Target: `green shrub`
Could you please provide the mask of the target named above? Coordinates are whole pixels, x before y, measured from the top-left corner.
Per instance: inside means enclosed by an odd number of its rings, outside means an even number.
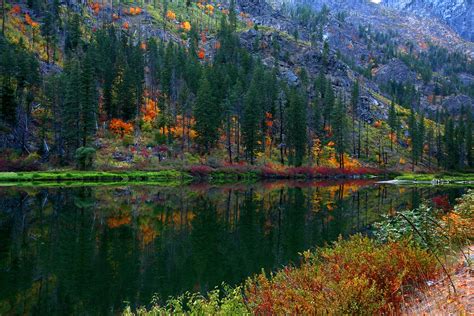
[[[83,170],[89,170],[93,167],[96,151],[94,148],[88,147],[81,147],[76,150],[75,154],[75,158],[76,164],[78,169]]]
[[[169,299],[163,307],[158,303],[158,299],[154,298],[151,309],[141,308],[134,312],[128,306],[122,315],[129,316],[136,315],[140,316],[151,315],[231,315],[251,315],[248,310],[241,295],[242,291],[241,287],[232,288],[223,284],[223,290],[216,289],[208,293],[207,297],[197,294],[186,293],[176,298]]]
[[[156,132],[154,135],[154,140],[156,144],[157,145],[161,145],[166,144],[167,139],[166,135],[160,132]]]
[[[134,143],[134,137],[131,135],[125,135],[122,140],[122,142],[123,146],[127,147],[133,145]]]

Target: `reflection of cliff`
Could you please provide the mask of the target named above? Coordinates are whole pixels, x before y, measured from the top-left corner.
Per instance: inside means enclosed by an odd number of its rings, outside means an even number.
[[[417,189],[375,185],[371,183],[308,183],[295,181],[267,183],[248,186],[201,187],[197,190],[187,187],[176,189],[152,187],[139,187],[44,189],[0,189],[0,306],[6,314],[22,314],[30,312],[38,314],[107,314],[112,310],[121,309],[125,300],[135,304],[148,303],[155,292],[162,298],[194,290],[208,290],[224,282],[234,284],[263,269],[268,271],[278,268],[290,261],[297,262],[299,252],[365,228],[382,214],[416,204],[432,195],[439,195],[438,189]],[[44,286],[37,286],[42,278]]]

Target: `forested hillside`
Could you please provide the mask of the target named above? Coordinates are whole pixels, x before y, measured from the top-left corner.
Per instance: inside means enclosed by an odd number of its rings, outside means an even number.
[[[259,165],[276,171],[287,166],[318,166],[349,169],[368,167],[393,170],[465,169],[474,167],[472,135],[474,84],[474,64],[465,51],[444,46],[443,42],[411,41],[406,35],[372,26],[339,8],[319,7],[302,2],[293,4],[240,1],[52,1],[3,1],[0,43],[0,170],[9,171],[70,168],[148,170],[204,164],[212,168],[239,165]]]

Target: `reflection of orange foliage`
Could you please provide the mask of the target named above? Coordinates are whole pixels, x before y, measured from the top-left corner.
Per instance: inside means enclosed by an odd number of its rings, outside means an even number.
[[[221,48],[221,43],[218,41],[216,41],[214,45],[214,47],[216,50]]]
[[[389,133],[389,138],[392,143],[396,143],[397,141],[397,137],[396,133],[392,132]]]
[[[191,24],[187,21],[186,21],[181,24],[181,28],[186,32],[189,32],[191,29]]]
[[[140,48],[144,51],[146,51],[147,47],[147,44],[144,42],[143,41],[140,45]]]
[[[334,147],[335,146],[335,142],[331,141],[326,145],[329,147]]]
[[[114,133],[118,135],[123,138],[125,136],[123,135],[131,134],[133,131],[133,125],[130,123],[125,122],[120,119],[112,119],[109,125],[110,130]]]
[[[379,120],[377,121],[372,125],[376,128],[380,128],[382,126],[382,122]]]
[[[31,27],[35,28],[39,26],[39,23],[32,20],[32,19],[28,13],[26,13],[25,16],[25,20],[26,24],[30,25]]]
[[[124,29],[129,29],[129,22],[125,21],[127,22],[124,22],[122,26],[123,26]]]
[[[156,117],[158,113],[157,102],[151,99],[147,99],[145,100],[145,104],[142,108],[141,111],[143,114],[143,121],[148,122],[152,122]]]
[[[111,217],[107,219],[107,224],[109,228],[116,228],[121,226],[130,224],[131,220],[131,216],[129,215],[125,215],[123,216],[115,217]]]
[[[140,225],[140,229],[144,245],[146,245],[153,241],[157,234],[153,228],[147,223]]]
[[[399,162],[401,164],[405,164],[406,162],[406,160],[402,157],[400,157]]]
[[[176,15],[172,10],[168,10],[166,14],[166,18],[169,20],[174,20],[176,19]]]
[[[207,39],[205,32],[201,32],[200,37],[201,37],[201,41],[202,43],[206,43]]]

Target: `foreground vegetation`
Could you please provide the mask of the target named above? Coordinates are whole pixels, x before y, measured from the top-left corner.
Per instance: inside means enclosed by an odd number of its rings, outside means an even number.
[[[374,226],[374,233],[377,238],[371,239],[358,234],[345,240],[341,239],[333,244],[317,250],[303,252],[302,263],[299,267],[290,266],[269,275],[263,273],[247,280],[243,285],[233,288],[225,286],[220,290],[211,291],[206,297],[199,294],[185,294],[179,297],[169,299],[163,306],[156,298],[149,309],[141,308],[133,312],[130,306],[124,311],[124,315],[153,315],[170,314],[290,314],[294,313],[313,314],[375,314],[400,312],[405,295],[426,289],[428,281],[438,279],[444,274],[449,274],[449,267],[465,245],[471,243],[474,238],[474,191],[469,191],[453,209],[441,196],[434,200],[434,208],[423,206],[417,209],[400,212],[385,219]]]

